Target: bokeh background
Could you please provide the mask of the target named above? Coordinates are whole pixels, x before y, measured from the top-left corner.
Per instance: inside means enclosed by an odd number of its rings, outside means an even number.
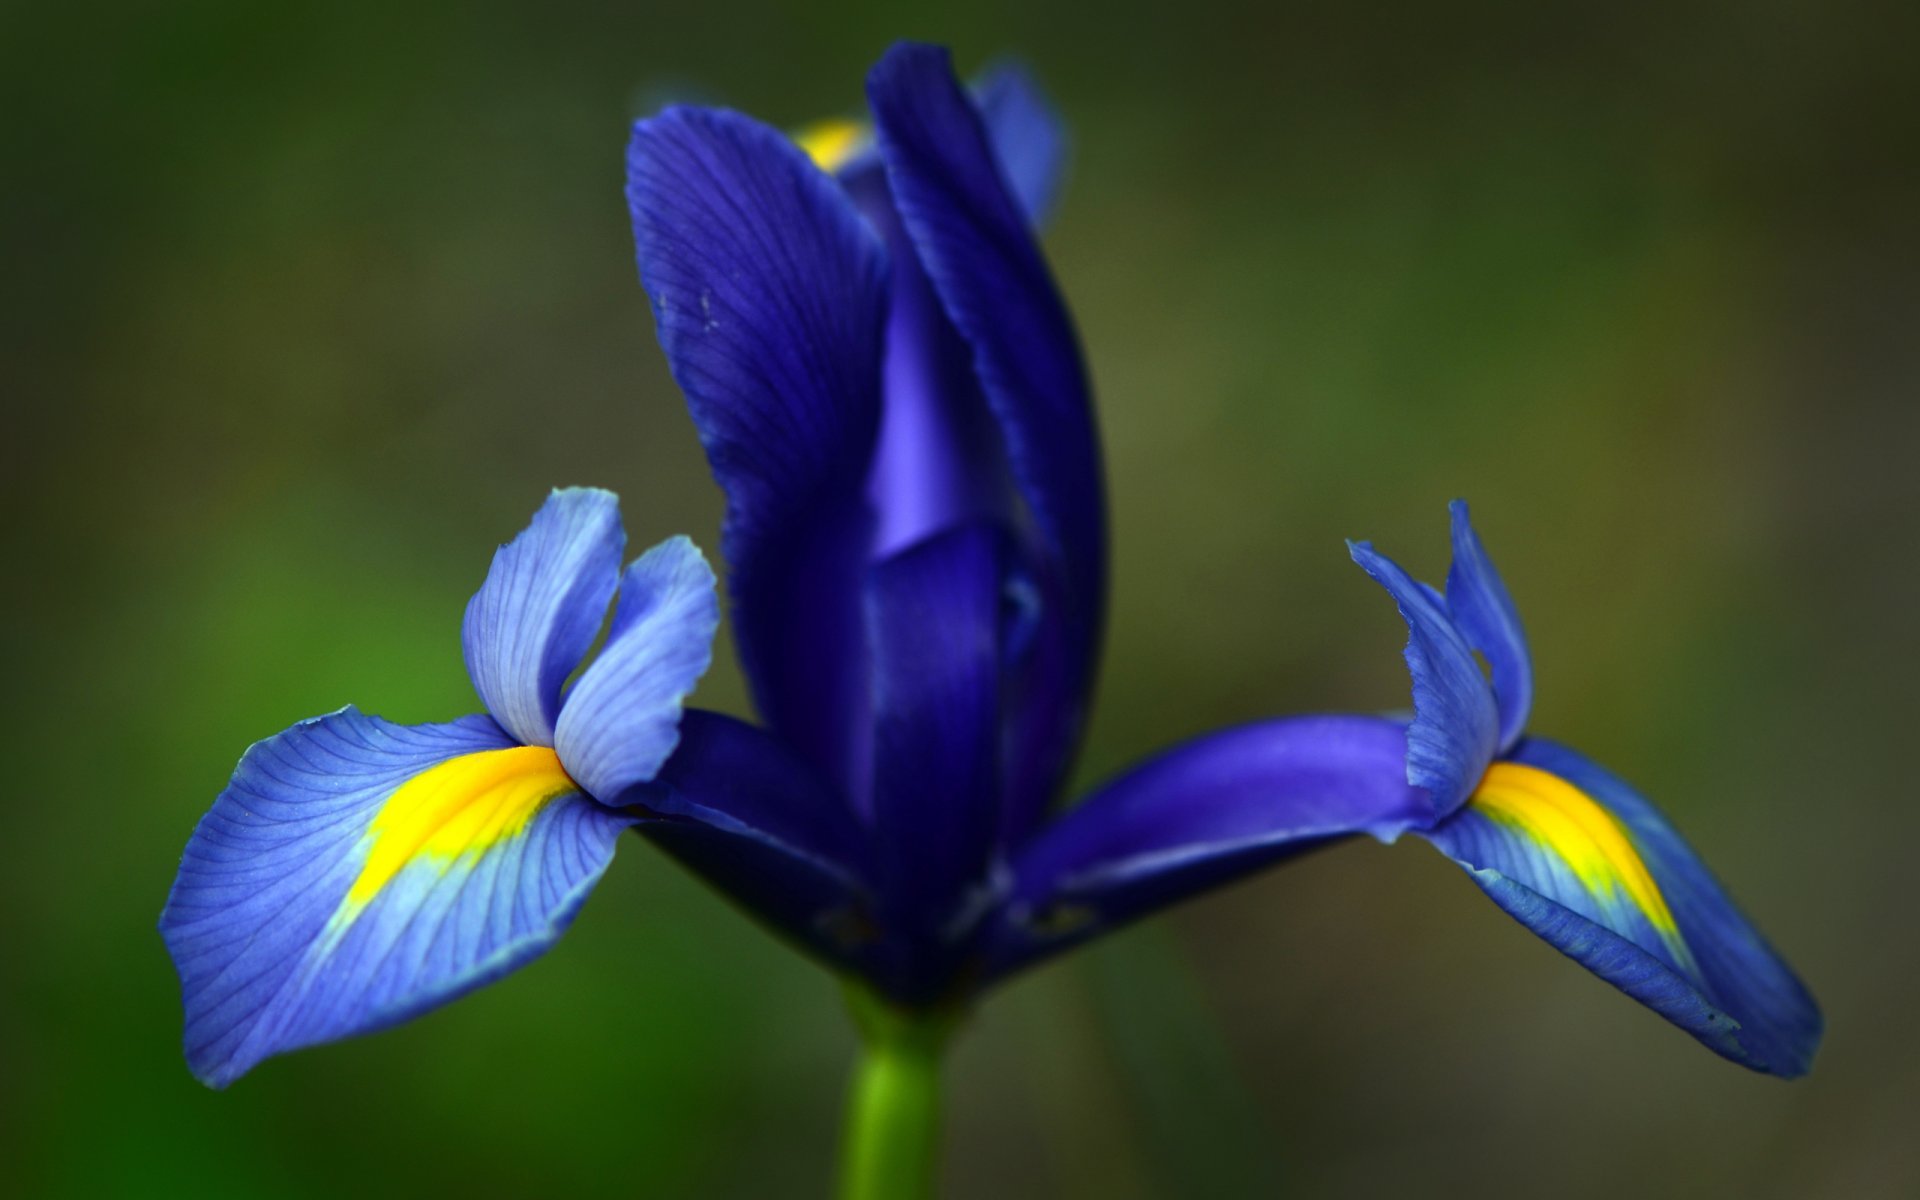
[[[785,125],[859,109],[864,68],[895,35],[950,41],[968,69],[1009,50],[1031,61],[1074,126],[1074,176],[1047,242],[1096,374],[1110,475],[1116,572],[1109,650],[1082,783],[1187,733],[1272,712],[1404,705],[1401,633],[1389,604],[1345,559],[1341,538],[1367,536],[1431,577],[1445,569],[1445,500],[1467,494],[1531,626],[1541,683],[1535,725],[1619,768],[1665,806],[1820,993],[1832,1031],[1814,1075],[1790,1086],[1727,1065],[1533,940],[1424,845],[1348,844],[1198,902],[994,996],[955,1052],[947,1173],[952,1197],[1920,1195],[1913,780],[1920,268],[1915,256],[1920,108],[1912,6],[1772,3],[1636,6],[1172,4],[343,4],[186,1],[0,8],[4,589],[6,799],[0,894],[0,1190],[28,1196],[800,1196],[825,1194],[851,1037],[831,984],[635,840],[550,958],[462,1003],[387,1035],[272,1062],[222,1095],[193,1083],[178,1057],[176,984],[153,925],[186,836],[248,742],[346,702],[409,722],[471,712],[456,626],[491,552],[556,484],[615,487],[636,543],[686,530],[713,548],[720,505],[653,340],[620,195],[626,121],[671,94],[719,99]],[[739,675],[723,658],[702,700],[744,712]]]

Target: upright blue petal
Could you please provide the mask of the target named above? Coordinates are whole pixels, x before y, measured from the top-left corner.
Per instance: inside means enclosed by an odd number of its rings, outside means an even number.
[[[1019,847],[1046,820],[1077,750],[1089,684],[1087,669],[1079,657],[1087,650],[1079,630],[1069,627],[1061,615],[1067,610],[1060,578],[1047,572],[1025,543],[1017,543],[1010,557],[1003,593],[1002,694],[1003,726],[1000,841],[1007,847]]]
[[[469,674],[490,714],[523,744],[552,746],[563,685],[598,635],[617,582],[624,541],[615,495],[600,489],[573,488],[554,491],[524,531],[497,551],[486,579],[467,607],[463,627],[463,646]]]
[[[993,64],[973,85],[972,92],[1006,180],[1033,226],[1044,227],[1053,212],[1064,176],[1068,147],[1065,126],[1030,71],[1015,60]]]
[[[894,206],[883,167],[876,159],[841,177],[866,220],[885,238],[891,264],[884,372],[884,398],[877,444],[869,472],[867,491],[876,517],[871,557],[878,560],[948,528],[978,520],[1013,521],[1019,504],[999,429],[975,371],[972,349],[952,326]]]
[[[1004,973],[1200,892],[1337,838],[1363,832],[1388,841],[1428,816],[1426,798],[1406,781],[1406,730],[1401,722],[1364,716],[1319,716],[1270,720],[1207,735],[1160,754],[1105,785],[1034,838],[1012,863],[1012,879],[991,953],[994,973]]]
[[[1531,737],[1521,743],[1513,763],[1498,764],[1465,809],[1424,836],[1464,867],[1496,903],[1551,944],[1729,1059],[1771,1074],[1794,1077],[1808,1070],[1823,1027],[1816,1003],[1798,978],[1736,907],[1694,852],[1655,808],[1618,778],[1570,749]]]
[[[593,796],[614,805],[629,787],[652,779],[676,745],[682,702],[708,668],[719,615],[712,571],[693,542],[678,536],[651,549],[628,568],[621,580],[619,600],[606,644],[569,693],[558,722],[555,745],[564,768]]]
[[[1530,651],[1515,605],[1471,525],[1466,501],[1454,500],[1450,506],[1453,555],[1446,585],[1446,602],[1455,623],[1468,644],[1485,655],[1492,672],[1492,685],[1500,722],[1498,753],[1505,754],[1521,737],[1529,715],[1533,684]]]
[[[835,789],[772,736],[732,717],[691,709],[682,718],[680,744],[651,786],[632,794],[651,811],[642,832],[753,915],[806,950],[842,969],[867,970],[878,946],[871,883],[872,867],[865,832]]]
[[[968,526],[932,539],[874,567],[867,591],[867,615],[874,674],[875,752],[872,823],[889,920],[909,945],[929,947],[936,959],[940,947],[957,941],[967,885],[982,878],[999,821],[1000,537],[990,526]],[[935,964],[913,963],[908,970],[931,968]]]
[[[611,859],[616,835],[633,821],[581,795],[549,748],[520,745],[486,716],[409,728],[347,710],[300,724],[251,748],[190,841],[159,926],[180,974],[186,1019],[185,1045],[189,1066],[207,1084],[222,1087],[269,1055],[386,1027],[470,991],[540,954],[561,934]]]
[[[868,91],[893,200],[948,316],[969,346],[989,403],[1001,428],[1011,468],[1058,581],[1056,608],[1048,613],[1070,637],[1069,674],[1080,693],[1089,683],[1104,617],[1106,553],[1103,483],[1089,394],[1074,331],[1018,201],[1008,190],[980,116],[953,75],[944,49],[903,43],[888,52],[869,76]]]
[[[636,125],[628,157],[629,191],[641,277],[653,306],[659,338],[728,503],[722,549],[731,569],[735,636],[758,705],[768,722],[841,781],[865,752],[858,744],[865,684],[858,601],[871,525],[862,493],[879,415],[886,268],[882,246],[839,188],[782,134],[735,113],[677,107]]]
[[[1472,651],[1448,613],[1441,597],[1364,542],[1349,544],[1351,558],[1390,593],[1410,633],[1404,654],[1412,679],[1415,717],[1406,735],[1406,778],[1429,793],[1436,818],[1445,817],[1463,803],[1496,753],[1498,742],[1498,716],[1491,690]]]

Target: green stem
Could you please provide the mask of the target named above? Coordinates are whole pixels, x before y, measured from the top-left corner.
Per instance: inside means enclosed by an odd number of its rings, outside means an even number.
[[[848,986],[847,999],[861,1035],[862,1047],[848,1093],[840,1166],[839,1200],[926,1200],[933,1195],[940,1136],[940,1074],[944,1047],[955,1023],[953,1014],[942,1011],[915,1011],[896,1008],[857,985]]]

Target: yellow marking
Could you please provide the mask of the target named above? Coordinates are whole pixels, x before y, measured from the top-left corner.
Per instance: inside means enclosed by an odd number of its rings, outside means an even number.
[[[850,120],[837,118],[819,121],[805,127],[794,134],[794,140],[824,172],[832,173],[844,166],[863,148],[869,137],[869,132],[864,124]]]
[[[1663,939],[1681,965],[1692,970],[1693,962],[1663,895],[1620,821],[1576,786],[1547,771],[1518,763],[1498,762],[1489,767],[1469,803],[1492,820],[1527,835],[1560,857],[1592,895],[1602,900],[1624,900],[1639,910]]]
[[[563,769],[554,750],[543,747],[512,747],[466,754],[440,763],[407,781],[390,796],[368,829],[374,842],[364,867],[346,897],[345,910],[356,911],[373,898],[409,863],[424,857],[447,864],[464,854],[479,854],[517,835],[543,806],[559,796],[580,790]]]

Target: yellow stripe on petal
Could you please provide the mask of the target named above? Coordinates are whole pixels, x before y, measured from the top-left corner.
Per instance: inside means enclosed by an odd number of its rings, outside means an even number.
[[[869,131],[863,123],[845,119],[829,119],[816,122],[803,128],[794,134],[794,141],[822,170],[831,173],[838,171],[862,149],[869,136]]]
[[[1498,762],[1490,766],[1470,800],[1470,806],[1491,819],[1530,838],[1562,859],[1582,884],[1602,904],[1629,904],[1643,915],[1683,967],[1692,968],[1692,960],[1666,900],[1620,820],[1580,789],[1551,772],[1518,763]]]
[[[410,863],[424,859],[446,866],[465,854],[477,855],[518,835],[547,802],[580,790],[562,767],[554,750],[544,747],[512,747],[466,754],[438,764],[407,781],[390,796],[368,829],[373,844],[363,869],[349,891],[345,907],[350,913],[365,905]]]

